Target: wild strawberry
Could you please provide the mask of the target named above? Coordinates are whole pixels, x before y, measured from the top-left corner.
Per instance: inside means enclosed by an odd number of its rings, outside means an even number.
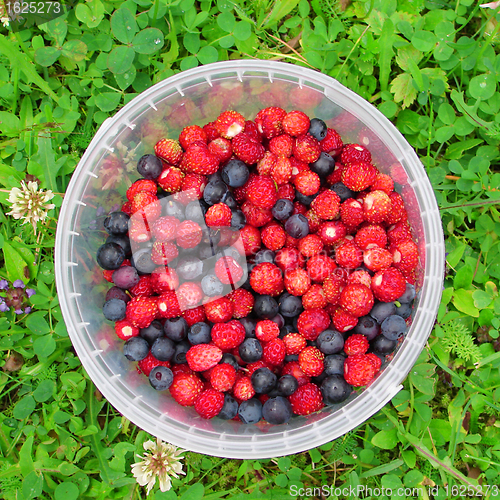
[[[206,319],[206,317],[203,306],[198,306],[198,307],[187,309],[182,312],[182,316],[186,321],[189,327],[199,322],[204,322]]]
[[[412,239],[412,235],[409,226],[406,221],[402,222],[399,222],[388,228],[387,233],[388,240],[391,245],[397,244],[401,242],[408,241]]]
[[[347,280],[347,284],[360,284],[366,286],[367,288],[371,288],[371,277],[370,273],[364,270],[360,269],[353,272],[348,276]]]
[[[255,176],[247,182],[246,189],[247,198],[255,207],[270,209],[276,204],[277,198],[277,190],[276,185],[272,178],[268,176]]]
[[[221,349],[225,351],[238,347],[242,343],[245,338],[245,329],[239,321],[235,320],[231,320],[226,323],[217,323],[212,327],[211,334],[213,343]]]
[[[131,338],[139,335],[140,329],[132,324],[128,319],[124,319],[116,322],[114,326],[115,332],[120,339],[125,341]]]
[[[299,316],[297,324],[298,332],[307,340],[315,340],[321,332],[328,328],[330,324],[330,318],[327,312],[322,309],[310,309],[302,312]]]
[[[170,165],[178,165],[181,160],[183,152],[181,147],[178,141],[173,139],[162,139],[157,142],[154,148],[154,151],[157,157],[158,157]]]
[[[278,159],[277,155],[271,152],[266,150],[264,155],[262,159],[258,161],[257,166],[257,173],[260,175],[265,175],[269,176],[270,175]]]
[[[291,136],[296,137],[307,133],[309,129],[310,123],[310,119],[306,114],[301,111],[294,110],[286,114],[282,121],[282,125],[285,133]]]
[[[236,399],[241,401],[245,401],[251,398],[255,395],[255,391],[252,385],[251,380],[249,376],[242,376],[236,380],[233,386],[233,394]]]
[[[206,225],[210,227],[225,226],[230,226],[231,224],[232,212],[228,205],[224,203],[218,203],[209,207],[205,215],[205,221]]]
[[[198,283],[192,282],[183,282],[177,290],[177,297],[181,310],[193,308],[199,305],[203,298],[203,293],[201,287]]]
[[[114,271],[115,270],[103,270],[103,276],[105,280],[111,283],[113,283],[112,275]]]
[[[172,291],[176,289],[179,285],[179,279],[175,269],[170,268],[163,266],[157,268],[151,273],[150,278],[151,282],[151,286],[154,292],[158,294],[161,294],[168,291]]]
[[[256,141],[261,143],[262,141],[262,135],[257,126],[256,123],[248,119],[245,123],[245,133]]]
[[[259,111],[256,116],[255,123],[259,131],[265,138],[270,139],[283,133],[284,129],[283,128],[282,122],[286,115],[286,111],[278,107],[269,107]]]
[[[294,248],[287,247],[277,251],[275,257],[275,262],[278,267],[284,272],[303,266],[303,258],[298,249]]]
[[[292,215],[300,214],[305,215],[306,215],[307,211],[307,207],[303,204],[298,201],[295,201],[294,204],[294,209]]]
[[[225,111],[219,115],[219,117],[215,120],[214,125],[218,132],[220,136],[227,139],[231,139],[239,133],[244,131],[245,127],[245,120],[243,116],[239,113],[231,110],[232,111]]]
[[[278,337],[280,332],[280,328],[274,321],[266,319],[267,320],[261,320],[257,322],[255,329],[255,335],[257,339],[263,342],[268,342]]]
[[[323,243],[320,237],[314,234],[310,234],[300,239],[298,249],[306,258],[310,258],[314,256],[318,255],[322,252],[323,248]]]
[[[171,395],[174,400],[182,406],[193,406],[196,399],[203,389],[203,383],[197,375],[188,373],[179,372],[174,375],[173,381],[169,389]]]
[[[157,179],[158,183],[163,190],[169,193],[172,193],[180,191],[182,187],[182,181],[185,175],[180,169],[172,166],[167,166],[160,175]]]
[[[213,367],[210,373],[210,382],[213,388],[218,391],[225,392],[230,390],[233,386],[235,382],[236,378],[236,372],[235,368],[231,365],[227,363],[222,363]]]
[[[317,284],[313,284],[309,289],[302,297],[302,304],[305,309],[322,309],[327,306],[327,302],[322,286]]]
[[[245,371],[247,376],[251,377],[251,376],[254,372],[260,368],[270,368],[270,365],[263,360],[261,359],[257,361],[250,363],[245,366]]]
[[[320,141],[320,145],[321,151],[328,153],[333,157],[338,155],[341,153],[343,146],[343,142],[340,136],[334,129],[328,128],[325,138]]]
[[[169,319],[177,317],[181,315],[181,309],[178,300],[177,295],[175,291],[166,291],[159,296],[157,300],[158,310],[158,315],[160,318]]]
[[[220,163],[224,163],[229,160],[232,156],[232,146],[229,140],[222,137],[219,137],[208,143],[208,151],[213,155],[217,157]]]
[[[187,173],[183,179],[182,183],[181,192],[175,194],[176,199],[180,201],[181,203],[186,204],[193,200],[202,198],[203,192],[207,183],[207,179],[205,175],[198,174],[194,173]]]
[[[187,150],[190,144],[197,142],[202,142],[206,145],[208,140],[206,132],[202,128],[197,125],[186,126],[180,133],[179,140],[180,144],[184,150]]]
[[[271,170],[271,178],[275,181],[278,186],[289,182],[292,176],[292,166],[289,158],[283,156],[279,156]]]
[[[157,219],[154,223],[152,227],[152,231],[153,235],[157,241],[165,242],[166,241],[172,241],[175,237],[177,229],[180,223],[178,219],[172,216],[165,216]]]
[[[224,284],[234,284],[240,281],[243,276],[243,270],[240,264],[231,256],[225,256],[218,259],[215,265],[215,273],[219,280]]]
[[[153,295],[153,291],[151,277],[150,275],[143,275],[139,277],[139,281],[136,285],[129,289],[130,293],[134,296],[140,296],[149,297]]]
[[[333,272],[336,267],[335,261],[326,255],[322,254],[318,254],[310,258],[307,262],[307,271],[312,281],[321,283]]]
[[[301,239],[295,238],[294,238],[288,234],[287,233],[287,237],[285,245],[286,248],[298,248],[298,244],[300,240]]]
[[[285,272],[284,284],[286,289],[291,295],[298,296],[302,296],[310,288],[311,284],[310,279],[306,270],[301,268],[296,268]]]
[[[341,154],[340,159],[343,164],[348,164],[362,162],[371,163],[371,154],[367,148],[358,144],[346,144],[343,148]]]
[[[171,262],[178,257],[178,250],[175,244],[169,242],[155,241],[152,248],[151,253],[151,259],[155,264],[160,265],[165,265],[165,266]]]
[[[369,358],[373,365],[377,373],[381,367],[382,361],[376,354],[372,353],[368,353],[366,356]]]
[[[150,352],[145,358],[139,361],[137,367],[138,371],[149,377],[151,370],[157,366],[164,366],[170,368],[171,364],[170,361],[161,361],[155,358]]]
[[[133,298],[127,303],[126,310],[126,318],[134,327],[141,328],[147,328],[155,318],[158,311],[158,308],[156,299],[151,297],[142,297],[138,296]]]
[[[309,134],[307,133],[296,138],[293,148],[293,154],[295,158],[306,163],[312,163],[316,161],[319,157],[321,153],[321,149],[319,143],[319,141]]]
[[[197,397],[194,402],[194,406],[195,410],[202,418],[206,419],[210,419],[218,415],[222,409],[224,402],[224,394],[214,389],[208,388],[210,389],[203,390]]]
[[[318,215],[314,210],[311,209],[306,212],[305,216],[308,221],[309,227],[309,232],[312,233],[316,233],[321,225],[322,221]]]
[[[408,272],[412,271],[417,267],[419,258],[417,245],[411,240],[406,240],[408,241],[399,242],[394,245],[390,250],[391,250],[394,266],[396,268],[403,272]]]
[[[230,293],[228,297],[233,304],[233,318],[238,319],[248,316],[252,310],[254,305],[254,298],[251,292],[242,288],[239,288]]]
[[[361,317],[367,315],[373,307],[374,301],[373,294],[369,288],[361,284],[349,284],[341,291],[340,305],[345,311],[356,317]]]
[[[324,358],[324,354],[316,347],[311,346],[307,346],[299,353],[298,358],[299,364],[302,370],[306,375],[313,376],[318,376],[322,373],[324,366],[323,362]]]
[[[285,358],[286,350],[284,343],[281,338],[276,338],[271,340],[263,345],[263,351],[262,360],[269,365],[273,366],[277,366],[282,364]]]
[[[135,195],[131,202],[131,207],[133,214],[137,213],[138,217],[140,214],[147,222],[151,223],[160,216],[161,212],[161,206],[157,197],[156,194],[153,194],[148,191],[141,191]]]
[[[254,227],[259,227],[263,226],[269,222],[273,219],[272,213],[270,208],[262,208],[254,205],[249,201],[247,201],[242,204],[241,209],[244,214],[246,218],[247,224]]]
[[[353,229],[360,225],[365,219],[365,213],[364,215],[363,205],[358,201],[352,198],[349,198],[342,203],[340,207],[340,214],[342,222],[349,228]]]
[[[179,167],[186,173],[194,173],[204,175],[210,175],[216,172],[219,167],[219,158],[210,152],[206,144],[201,142],[194,142],[188,146],[183,156]]]
[[[371,163],[358,162],[347,164],[346,168],[342,171],[341,178],[342,182],[350,189],[354,191],[362,191],[370,187],[378,173],[375,167]]]
[[[396,224],[399,222],[407,222],[407,212],[404,205],[404,202],[400,194],[393,191],[389,196],[391,203],[391,210],[386,219],[387,224]]]
[[[221,136],[220,135],[216,127],[214,122],[210,122],[203,126],[203,129],[207,136],[207,140],[208,142],[212,141],[217,138]]]
[[[321,182],[319,177],[316,173],[309,170],[303,170],[298,173],[293,181],[297,191],[306,196],[315,195],[319,190]]]
[[[302,385],[290,396],[288,398],[291,404],[293,413],[297,415],[308,415],[321,409],[324,405],[321,392],[317,385],[312,383],[307,383]]]
[[[250,285],[255,292],[264,295],[277,296],[281,294],[284,288],[283,278],[281,270],[275,265],[271,263],[265,262],[259,264],[253,268],[250,274]]]
[[[186,359],[189,367],[194,371],[204,371],[209,369],[218,364],[222,357],[222,352],[220,348],[215,345],[207,344],[197,344],[190,347],[186,354]]]
[[[363,261],[365,265],[369,270],[374,272],[386,269],[392,265],[393,261],[393,257],[391,253],[387,250],[383,248],[377,247],[372,248],[368,249],[363,252]]]
[[[208,302],[204,304],[204,308],[207,320],[213,323],[224,323],[232,319],[233,311],[234,307],[232,302],[226,297],[219,297]]]
[[[365,354],[368,350],[369,346],[369,342],[367,338],[363,335],[359,334],[353,334],[345,341],[344,346],[344,351],[348,356],[356,354]]]
[[[406,288],[406,281],[401,271],[393,267],[388,267],[390,268],[377,272],[372,278],[372,292],[377,299],[383,302],[392,302],[398,299],[404,292]]]
[[[177,245],[184,249],[190,248],[194,248],[201,242],[202,238],[202,231],[200,227],[196,222],[189,220],[185,220],[179,224],[176,234],[176,241]]]
[[[347,383],[355,387],[358,387],[366,385],[372,380],[376,373],[376,371],[372,361],[366,354],[355,354],[347,357],[344,363],[344,377]]]
[[[358,317],[354,316],[341,308],[338,308],[332,316],[332,322],[336,330],[342,333],[353,329],[357,325],[358,321]]]
[[[347,234],[347,229],[343,222],[338,220],[336,221],[326,221],[321,223],[316,234],[320,237],[325,246],[330,247],[334,245],[337,242],[343,239]]]
[[[263,244],[269,249],[273,251],[277,251],[285,245],[286,239],[286,235],[285,231],[282,226],[276,223],[271,222],[264,227],[261,232],[261,236]]]
[[[333,220],[338,216],[340,208],[340,197],[334,192],[330,190],[326,190],[319,194],[311,203],[311,207],[320,218],[324,220]]]
[[[299,160],[293,156],[289,158],[292,168],[292,174],[290,180],[291,183],[294,183],[295,181],[296,176],[301,172],[305,170],[308,171],[310,170],[308,163]]]
[[[363,227],[359,229],[355,236],[354,240],[357,246],[363,250],[375,247],[384,248],[387,244],[387,235],[384,229],[380,225],[376,224],[371,224]]]
[[[233,153],[241,160],[249,165],[253,165],[263,158],[265,153],[265,149],[262,144],[249,135],[244,133],[240,133],[232,139],[232,143]]]
[[[268,147],[270,151],[279,157],[289,157],[292,155],[292,151],[294,143],[294,141],[290,135],[286,134],[281,134],[283,135],[276,136],[270,139]]]
[[[130,216],[131,214],[132,216],[132,206],[130,201],[126,201],[121,207],[121,211],[125,213]]]
[[[386,174],[379,173],[372,184],[370,188],[371,191],[380,190],[384,191],[388,196],[392,193],[394,189],[394,182],[390,176]]]
[[[375,190],[366,195],[363,201],[363,208],[365,219],[370,223],[379,223],[386,220],[392,209],[392,203],[388,195],[383,191],[379,190]]]
[[[340,299],[341,293],[345,285],[344,281],[341,277],[334,273],[333,273],[323,281],[323,292],[328,302],[335,305],[339,303]]]
[[[144,179],[139,179],[133,183],[127,190],[126,195],[128,201],[132,202],[136,194],[142,191],[145,191],[155,195],[157,194],[157,184],[154,180]]]
[[[247,223],[240,231],[240,237],[243,244],[245,255],[248,256],[255,254],[259,250],[261,246],[261,240],[260,231],[255,227]]]
[[[354,269],[360,266],[363,261],[363,255],[362,251],[358,245],[354,241],[348,240],[337,248],[335,252],[335,260],[337,265],[344,268],[350,269]]]

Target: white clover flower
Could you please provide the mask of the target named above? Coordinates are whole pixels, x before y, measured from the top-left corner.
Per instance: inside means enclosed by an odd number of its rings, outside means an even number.
[[[185,451],[170,444],[157,439],[156,443],[151,440],[146,441],[143,446],[147,453],[141,456],[136,455],[143,460],[132,465],[132,472],[138,483],[142,486],[147,486],[147,495],[151,491],[158,478],[160,490],[164,492],[168,491],[171,487],[171,477],[178,478],[180,474],[185,474],[182,470],[182,465],[179,461],[185,457],[179,455]]]
[[[489,8],[495,10],[500,5],[500,1],[494,1],[492,2],[491,2],[483,4],[480,5],[481,8]]]
[[[52,209],[56,206],[52,203],[48,203],[55,195],[49,190],[38,189],[38,183],[30,180],[26,185],[25,181],[21,181],[21,188],[15,187],[11,189],[8,200],[11,205],[11,211],[7,213],[16,219],[24,219],[23,224],[27,223],[31,224],[36,235],[37,224],[44,221],[47,216],[48,210]]]

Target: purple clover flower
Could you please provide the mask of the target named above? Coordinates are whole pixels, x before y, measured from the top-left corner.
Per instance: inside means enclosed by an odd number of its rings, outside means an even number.
[[[36,290],[29,288],[28,287],[25,291],[28,298],[29,298],[34,295],[36,294]]]
[[[2,279],[0,281],[0,290],[4,290],[8,289],[9,285],[7,281],[8,280]]]
[[[25,288],[25,283],[20,279],[16,280],[12,284],[14,288]]]

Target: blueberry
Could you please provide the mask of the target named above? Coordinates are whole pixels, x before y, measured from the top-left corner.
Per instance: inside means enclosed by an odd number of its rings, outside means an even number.
[[[401,316],[397,315],[393,315],[388,317],[382,322],[381,327],[381,334],[390,340],[396,341],[403,335],[406,330],[406,322]]]
[[[295,296],[285,293],[280,296],[278,300],[279,306],[279,312],[286,318],[291,318],[295,317],[300,314],[303,310],[302,301],[300,297]]]
[[[320,387],[324,402],[327,404],[336,404],[340,403],[344,401],[348,398],[352,391],[352,386],[347,383],[344,378],[340,375],[330,375],[323,380]]]
[[[105,318],[111,321],[118,321],[124,319],[126,315],[126,303],[122,300],[115,298],[108,300],[104,303],[103,308],[103,314]]]
[[[262,346],[259,341],[255,338],[246,338],[239,346],[239,354],[242,360],[248,363],[254,362],[260,360],[262,356],[263,352]]]
[[[186,354],[190,348],[192,346],[191,345],[186,339],[175,344],[175,351],[173,356],[171,360],[174,364],[184,364],[187,362],[186,358]]]
[[[279,338],[283,339],[283,337],[284,337],[290,333],[296,332],[295,331],[292,325],[287,324],[280,328]]]
[[[275,261],[275,254],[272,250],[266,249],[262,249],[257,252],[254,257],[254,264],[258,264],[266,262],[269,263],[274,263]]]
[[[254,424],[260,421],[262,417],[262,404],[259,400],[255,398],[250,399],[242,402],[239,406],[238,411],[238,415],[242,422],[246,424]]]
[[[202,261],[212,258],[217,252],[218,251],[209,244],[201,244],[196,247],[197,248],[198,256]]]
[[[241,368],[240,367],[235,356],[230,353],[224,353],[219,363],[220,364],[221,364],[225,363],[230,365],[231,366],[237,371]]]
[[[137,271],[134,267],[130,266],[122,266],[114,271],[112,275],[112,280],[115,285],[120,288],[127,290],[133,287],[139,283],[140,278]]]
[[[371,345],[375,353],[386,354],[392,353],[395,348],[397,344],[397,340],[390,340],[383,335],[379,335],[372,341]]]
[[[220,201],[225,204],[232,210],[238,209],[238,205],[231,191],[228,190],[223,196]]]
[[[151,248],[142,248],[133,253],[131,260],[132,265],[136,268],[139,274],[150,274],[156,269],[157,265],[152,261],[151,254]]]
[[[167,390],[171,385],[173,381],[173,374],[170,368],[160,365],[153,368],[150,373],[149,378],[150,383],[153,388],[159,391]]]
[[[296,191],[295,195],[295,199],[301,203],[307,206],[309,206],[319,194],[319,190],[317,193],[311,195],[307,195],[307,196],[297,191]]]
[[[221,177],[224,182],[229,186],[235,188],[243,186],[247,181],[249,177],[249,171],[247,165],[243,161],[235,159],[231,159],[225,164],[221,170]]]
[[[304,215],[300,214],[295,214],[288,218],[285,224],[285,230],[291,237],[301,239],[309,234],[309,224],[307,219]]]
[[[385,302],[377,302],[372,308],[369,314],[373,318],[380,324],[388,317],[396,313],[396,305],[392,302],[387,303]]]
[[[111,235],[123,235],[127,234],[128,230],[128,224],[130,219],[129,215],[125,213],[120,211],[121,212],[113,212],[106,217],[103,223],[105,230]]]
[[[245,336],[248,338],[256,338],[255,335],[255,329],[257,321],[256,319],[250,318],[248,317],[244,317],[239,320],[242,325],[245,329]]]
[[[344,375],[344,368],[345,356],[341,354],[332,354],[325,356],[324,361],[324,372],[327,376],[332,375]]]
[[[149,351],[149,345],[147,341],[140,336],[136,336],[126,341],[123,348],[123,352],[126,358],[132,361],[139,361],[143,359],[148,355]]]
[[[223,295],[224,288],[222,284],[215,274],[209,274],[204,276],[201,282],[201,287],[204,294],[210,297],[218,296]]]
[[[204,224],[205,219],[205,215],[208,208],[208,205],[202,200],[194,200],[186,205],[185,212],[185,217],[187,220],[191,220],[200,224]]]
[[[285,320],[283,316],[279,313],[274,316],[275,317],[270,318],[271,320],[272,321],[277,324],[280,329],[285,326]]]
[[[113,286],[107,292],[105,297],[105,301],[107,301],[111,299],[119,299],[125,302],[129,302],[130,298],[122,289],[117,287],[118,286]]]
[[[96,258],[98,265],[102,268],[106,270],[114,270],[119,268],[123,262],[125,258],[125,251],[118,243],[110,242],[100,246],[97,252]]]
[[[162,202],[162,215],[167,216],[172,216],[176,218],[181,222],[185,220],[185,215],[184,208],[182,204],[169,198],[167,202]]]
[[[294,354],[292,355],[286,355],[284,359],[284,362],[287,363],[293,361],[298,361],[298,355]]]
[[[286,423],[289,421],[293,414],[291,403],[286,398],[281,396],[277,396],[269,399],[264,403],[262,410],[262,416],[268,423],[277,425]]]
[[[229,393],[225,393],[224,398],[224,402],[223,406],[221,410],[217,416],[218,417],[225,420],[230,420],[234,418],[238,413],[238,403]]]
[[[228,187],[224,182],[220,181],[212,181],[207,183],[204,190],[203,194],[203,198],[208,205],[213,205],[219,203],[227,192],[228,191]]]
[[[316,173],[321,177],[326,177],[331,174],[334,170],[335,166],[335,161],[329,154],[325,152],[321,152],[320,157],[314,162],[309,164],[311,170]]]
[[[216,247],[219,243],[221,239],[221,234],[219,230],[212,228],[206,228],[202,230],[202,238],[201,243],[211,245],[212,247]]]
[[[237,209],[232,211],[231,224],[231,228],[238,230],[240,230],[244,228],[246,224],[246,217],[242,211]]]
[[[195,280],[202,274],[203,270],[203,263],[199,258],[192,256],[189,257],[180,259],[176,268],[176,271],[180,278],[187,280]]]
[[[258,295],[255,297],[255,301],[253,310],[255,314],[260,319],[270,319],[274,317],[278,313],[279,307],[277,302],[274,298],[269,295]]]
[[[353,330],[353,333],[365,335],[369,341],[376,337],[378,334],[380,329],[379,325],[374,318],[369,316],[359,317],[357,324]]]
[[[279,199],[276,203],[272,209],[272,214],[274,218],[280,221],[288,219],[292,215],[294,208],[293,202],[288,199]]]
[[[308,132],[312,136],[319,141],[323,140],[327,134],[327,126],[325,122],[319,118],[312,118],[310,121],[310,126]]]
[[[335,330],[329,330],[327,329],[320,333],[316,340],[316,345],[318,349],[322,352],[327,355],[339,353],[343,348],[344,344],[344,340],[342,334]]]
[[[105,243],[116,243],[122,247],[125,253],[125,257],[128,258],[131,256],[132,252],[131,244],[130,242],[130,238],[126,235],[109,235],[106,240]]]
[[[251,376],[251,382],[254,389],[257,394],[266,394],[272,390],[275,386],[277,381],[277,377],[270,369],[266,367],[262,367],[254,371]]]
[[[137,169],[140,175],[146,179],[155,179],[161,174],[163,169],[162,162],[159,158],[152,154],[146,154],[140,158],[137,165]]]
[[[403,303],[398,307],[396,309],[396,315],[400,316],[404,319],[406,319],[411,315],[412,311],[412,305],[409,303]]]
[[[156,339],[151,347],[151,352],[154,357],[160,361],[170,361],[174,355],[175,351],[175,346],[174,342],[170,339],[166,337],[160,337]]]
[[[405,292],[396,300],[401,303],[411,303],[414,299],[416,295],[415,285],[408,283],[407,282]]]
[[[207,323],[203,322],[199,322],[192,325],[189,329],[188,334],[188,338],[189,342],[193,345],[200,344],[208,344],[211,340],[211,328]]]
[[[298,381],[294,376],[289,374],[285,374],[279,378],[277,382],[276,387],[278,391],[281,396],[289,396],[297,390],[298,386]]]
[[[146,340],[151,346],[158,338],[163,337],[164,333],[163,332],[163,327],[159,320],[154,320],[148,327],[140,329],[139,335]]]
[[[178,342],[186,338],[188,331],[188,325],[186,321],[183,317],[175,317],[177,318],[167,319],[165,322],[163,328],[165,336],[169,338],[175,342]]]
[[[340,198],[341,202],[343,202],[350,198],[354,198],[355,196],[355,192],[346,187],[342,182],[337,182],[330,187],[330,190],[334,191]]]

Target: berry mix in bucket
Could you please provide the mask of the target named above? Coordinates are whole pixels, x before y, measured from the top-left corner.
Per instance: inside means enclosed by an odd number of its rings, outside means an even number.
[[[202,418],[238,419],[250,425],[263,419],[272,424],[283,424],[295,415],[309,415],[326,405],[343,403],[357,387],[369,385],[402,340],[411,317],[419,255],[409,225],[403,200],[390,176],[378,171],[366,146],[343,143],[341,136],[318,118],[309,118],[304,112],[270,107],[260,110],[252,122],[235,111],[223,111],[213,123],[185,127],[177,138],[159,139],[152,154],[142,155],[136,167],[142,178],[134,182],[127,191],[121,211],[110,213],[103,225],[109,236],[96,254],[105,279],[114,285],[107,292],[102,314],[115,324],[115,332],[124,342],[123,351],[158,391],[167,391],[179,405],[192,406]]]

